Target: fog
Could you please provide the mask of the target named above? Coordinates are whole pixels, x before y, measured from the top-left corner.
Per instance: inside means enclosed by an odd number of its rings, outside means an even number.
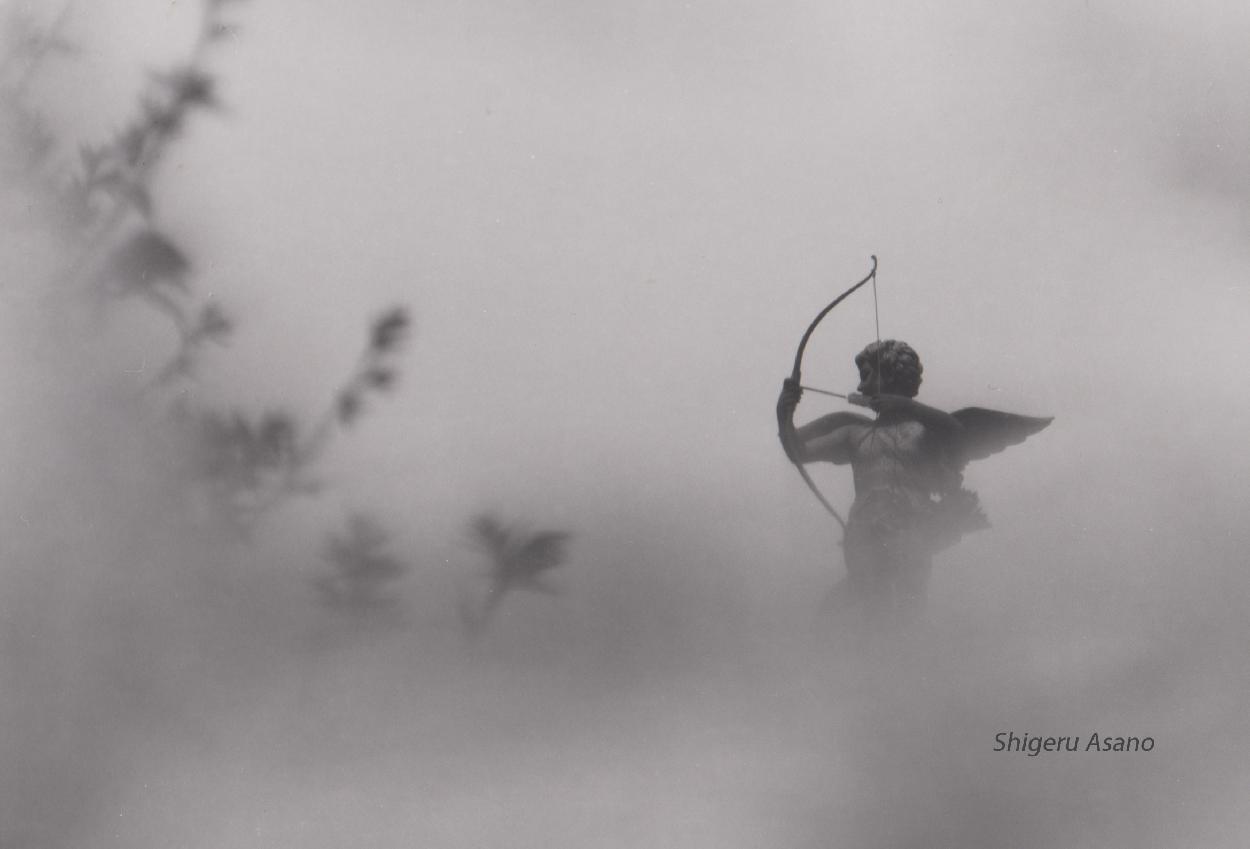
[[[31,847],[1004,847],[1242,847],[1250,834],[1246,531],[1250,453],[1245,451],[1250,201],[1247,10],[1228,2],[895,3],[462,2],[337,4],[272,0],[216,4],[236,26],[205,57],[221,107],[193,114],[148,176],[155,226],[186,252],[195,302],[221,304],[236,325],[226,345],[206,347],[189,379],[165,397],[144,388],[178,341],[136,298],[97,307],[57,276],[74,244],[4,128],[0,378],[7,423],[0,444],[0,849]],[[993,525],[938,556],[923,623],[873,640],[819,608],[843,570],[839,529],[802,484],[777,444],[774,402],[807,322],[870,268],[879,257],[878,291],[861,290],[820,325],[803,360],[806,385],[854,390],[853,355],[877,334],[913,344],[926,366],[920,399],[943,409],[977,406],[1056,418],[1047,430],[967,470]],[[413,318],[393,390],[371,396],[316,463],[317,492],[283,501],[245,535],[210,522],[167,418],[176,394],[208,409],[282,410],[310,422],[354,367],[372,320],[397,303]],[[134,113],[151,72],[188,61],[200,21],[197,4],[104,0],[70,5],[58,30],[72,49],[47,57],[22,91],[58,140],[48,174],[72,174],[80,145],[107,141]],[[462,611],[489,589],[469,521],[480,514],[571,536],[548,593],[508,592],[479,636],[466,635]],[[376,518],[403,573],[365,613],[319,596],[326,538],[355,513]],[[1152,737],[1152,752],[1001,752],[995,735],[1091,735]],[[853,496],[847,468],[819,467],[812,474],[843,515]],[[0,8],[51,26],[63,7],[11,1]],[[799,422],[844,406],[811,394],[798,407]]]

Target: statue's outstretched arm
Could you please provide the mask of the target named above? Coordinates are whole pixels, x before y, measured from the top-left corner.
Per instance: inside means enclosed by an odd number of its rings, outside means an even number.
[[[871,425],[871,420],[862,415],[846,411],[831,413],[796,428],[793,423],[794,408],[802,391],[800,387],[787,380],[778,401],[777,410],[780,440],[788,458],[795,463],[806,463],[820,461],[839,463],[850,463],[850,445],[854,434],[860,428]]]

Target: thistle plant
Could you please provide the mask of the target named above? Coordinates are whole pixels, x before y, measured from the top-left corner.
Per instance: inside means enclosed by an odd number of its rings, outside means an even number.
[[[76,47],[62,36],[70,6],[47,28],[11,8],[0,23],[6,49],[0,64],[0,147],[5,192],[22,212],[13,218],[18,226],[43,228],[57,239],[59,261],[46,278],[59,309],[75,309],[74,300],[85,297],[98,317],[112,301],[135,299],[173,325],[179,341],[167,364],[157,370],[153,383],[162,385],[191,370],[197,352],[205,342],[224,342],[232,327],[227,313],[213,302],[197,302],[189,281],[193,265],[174,237],[160,228],[150,182],[167,148],[184,132],[193,113],[217,109],[214,78],[205,66],[211,48],[236,29],[226,18],[226,7],[240,0],[205,0],[196,39],[184,63],[150,75],[134,115],[106,141],[76,145],[58,135],[31,101],[30,88],[50,56],[72,54]]]
[[[397,599],[385,591],[386,587],[404,575],[407,566],[387,551],[390,540],[386,531],[377,521],[364,514],[354,514],[348,519],[345,533],[330,535],[325,546],[324,558],[332,568],[332,572],[316,577],[313,583],[323,602],[330,607],[358,615],[365,615],[383,608],[393,607]]]
[[[0,783],[0,846],[90,844],[99,817],[135,764],[132,742],[177,717],[207,684],[197,670],[211,669],[214,690],[248,682],[256,664],[237,661],[238,648],[279,634],[281,623],[256,616],[271,609],[266,585],[231,568],[254,560],[234,548],[276,506],[319,487],[311,473],[339,430],[356,423],[378,395],[396,386],[397,358],[410,323],[404,309],[391,309],[370,326],[364,351],[341,385],[328,382],[324,416],[308,419],[280,410],[251,414],[188,391],[207,372],[209,345],[225,344],[243,323],[197,285],[200,265],[169,221],[155,178],[171,147],[218,106],[219,98],[207,61],[231,29],[232,0],[203,1],[199,33],[186,59],[146,80],[133,113],[116,133],[83,143],[61,127],[39,93],[54,61],[75,62],[64,15],[48,24],[20,13],[39,4],[0,1],[0,290],[5,332],[8,450],[3,456],[12,485],[7,507],[25,511],[6,550],[4,688],[0,704],[6,730],[2,750],[11,778]],[[327,606],[352,611],[394,609],[392,589],[406,567],[389,552],[385,533],[377,522],[358,517],[332,536],[326,554],[332,570],[317,585]],[[117,329],[139,333],[154,366],[127,373],[113,350],[134,347]],[[244,534],[203,533],[194,511],[208,501],[215,524]],[[246,594],[257,606],[216,603]]]
[[[198,30],[184,61],[149,75],[133,115],[104,142],[73,144],[58,136],[31,101],[32,82],[51,56],[72,54],[76,47],[63,36],[69,8],[46,27],[13,9],[0,16],[5,52],[0,59],[0,162],[4,167],[0,204],[11,204],[24,222],[37,221],[55,236],[57,261],[39,282],[48,284],[55,308],[75,311],[84,301],[99,327],[111,306],[124,302],[143,304],[154,319],[172,328],[176,339],[167,359],[152,370],[136,400],[145,411],[156,410],[169,426],[183,480],[207,495],[213,516],[245,536],[263,517],[292,498],[321,491],[313,472],[336,432],[354,425],[371,397],[393,390],[398,377],[397,359],[411,325],[404,308],[392,307],[374,321],[357,364],[309,426],[284,409],[248,414],[234,408],[191,403],[185,384],[197,378],[207,344],[226,345],[237,322],[219,302],[200,296],[194,287],[195,263],[161,222],[152,180],[169,147],[186,132],[194,115],[219,109],[216,79],[207,64],[214,49],[237,30],[230,13],[242,0],[202,0]]]
[[[490,583],[479,605],[461,602],[459,613],[467,632],[472,636],[479,634],[487,627],[503,599],[510,592],[516,590],[555,595],[559,591],[546,580],[550,573],[565,562],[570,534],[562,531],[547,530],[532,532],[520,525],[507,525],[491,514],[482,514],[471,521],[469,531],[471,545],[487,557],[488,567],[485,576]]]
[[[268,513],[295,497],[318,494],[323,486],[315,476],[315,466],[323,457],[335,433],[354,424],[369,397],[393,390],[399,377],[395,360],[407,337],[410,323],[406,310],[395,306],[373,321],[367,343],[355,367],[311,427],[304,430],[294,416],[276,409],[251,417],[239,411],[194,410],[185,404],[179,406],[179,417],[192,445],[191,477],[207,485],[217,514],[236,530],[246,534]]]

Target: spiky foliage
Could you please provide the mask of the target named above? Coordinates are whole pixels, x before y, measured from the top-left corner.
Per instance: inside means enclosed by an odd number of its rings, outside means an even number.
[[[61,35],[72,6],[47,27],[11,8],[0,21],[6,50],[0,62],[0,160],[4,165],[4,194],[21,207],[20,225],[42,227],[58,239],[59,266],[50,270],[47,282],[61,302],[85,295],[100,313],[112,301],[131,298],[145,304],[174,326],[178,341],[165,366],[153,371],[152,385],[163,385],[179,375],[190,374],[193,362],[204,342],[224,342],[232,323],[220,306],[198,297],[188,282],[195,265],[175,239],[160,226],[150,184],[167,148],[184,132],[193,113],[217,108],[213,77],[205,65],[211,47],[234,28],[224,17],[225,2],[209,0],[203,4],[199,32],[186,60],[172,69],[152,73],[138,99],[139,107],[118,132],[103,141],[77,143],[58,134],[31,101],[30,86],[49,56],[73,52],[75,47]]]
[[[346,427],[353,424],[362,410],[365,397],[371,394],[387,392],[393,388],[397,379],[397,372],[393,364],[395,354],[402,348],[410,329],[410,320],[403,307],[394,307],[377,318],[371,328],[368,344],[362,353],[355,371],[336,394],[333,416],[339,424]]]
[[[143,375],[142,399],[170,413],[179,468],[208,495],[213,519],[244,534],[272,509],[294,497],[320,491],[311,469],[323,455],[335,431],[355,424],[369,396],[389,392],[397,383],[397,358],[412,323],[403,307],[391,307],[371,324],[366,345],[354,369],[330,397],[323,412],[304,425],[290,411],[270,410],[257,415],[191,403],[191,388],[208,343],[226,344],[235,323],[219,302],[199,297],[192,284],[196,263],[160,222],[151,188],[154,174],[169,146],[185,132],[194,114],[219,108],[216,81],[206,64],[212,48],[237,31],[226,12],[237,0],[204,0],[197,36],[184,62],[150,74],[135,113],[115,134],[100,143],[73,145],[58,137],[28,100],[29,85],[46,56],[72,48],[61,36],[66,14],[47,27],[13,11],[2,21],[6,52],[0,59],[0,163],[13,166],[2,174],[5,186],[19,187],[22,220],[43,220],[57,236],[60,265],[49,274],[54,292],[69,306],[84,294],[98,319],[120,300],[141,303],[174,329],[176,341],[164,364],[127,373]],[[12,193],[0,193],[0,204]]]
[[[408,567],[387,551],[390,543],[389,535],[378,521],[362,514],[354,514],[348,519],[346,533],[330,535],[326,544],[324,557],[334,570],[329,574],[318,576],[313,582],[324,603],[334,608],[357,614],[366,614],[379,608],[392,606],[397,600],[384,589],[404,575]]]
[[[302,427],[294,415],[275,409],[255,417],[236,410],[226,414],[212,410],[193,411],[181,406],[178,413],[191,445],[189,473],[208,488],[217,517],[245,536],[266,514],[296,497],[317,494],[323,489],[314,472],[337,431],[354,423],[368,395],[390,392],[398,383],[397,359],[411,323],[404,308],[395,307],[380,315],[371,326],[368,341],[355,367],[310,427]]]
[[[505,524],[493,515],[481,514],[471,521],[469,531],[471,545],[487,557],[488,565],[486,576],[490,583],[485,595],[477,607],[463,601],[459,612],[467,631],[474,636],[486,628],[502,600],[510,591],[517,590],[554,594],[558,591],[544,579],[555,569],[564,564],[571,535],[563,531],[547,530],[532,532],[523,526]]]

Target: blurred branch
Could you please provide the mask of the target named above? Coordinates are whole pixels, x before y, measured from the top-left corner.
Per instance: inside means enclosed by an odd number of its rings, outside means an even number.
[[[362,409],[363,399],[367,394],[389,392],[396,384],[399,374],[393,362],[407,336],[410,322],[404,309],[396,306],[373,322],[369,340],[356,368],[309,431],[302,432],[290,414],[271,411],[255,422],[237,411],[225,417],[210,410],[194,415],[185,410],[183,418],[191,423],[198,458],[193,467],[194,476],[207,482],[217,504],[229,514],[231,524],[244,530],[252,527],[266,514],[295,497],[319,493],[320,485],[313,476],[313,468],[322,458],[336,427],[350,426]],[[345,412],[344,397],[356,398],[349,412]]]
[[[392,307],[370,323],[368,339],[351,372],[307,428],[282,409],[251,416],[232,409],[192,408],[185,392],[168,392],[174,382],[194,378],[201,355],[208,343],[225,344],[235,322],[216,302],[197,301],[191,282],[195,266],[179,242],[158,224],[152,178],[170,144],[183,134],[193,113],[221,108],[215,78],[205,63],[212,48],[238,32],[227,13],[239,0],[201,0],[198,32],[184,60],[148,76],[133,116],[106,142],[79,144],[67,163],[53,154],[68,147],[24,97],[33,75],[50,54],[72,49],[63,36],[72,4],[67,4],[49,27],[11,9],[4,16],[9,49],[0,61],[0,160],[5,165],[3,198],[26,220],[51,219],[57,240],[53,270],[43,278],[57,295],[83,296],[102,310],[111,300],[140,302],[172,327],[177,337],[167,360],[143,386],[140,397],[163,393],[183,480],[207,492],[212,512],[244,535],[268,512],[293,498],[321,491],[312,473],[337,431],[353,426],[373,396],[390,392],[398,382],[396,359],[410,331],[410,319],[404,307]],[[365,526],[355,523],[352,540],[359,544]],[[23,196],[10,201],[10,184]],[[35,206],[47,216],[31,216]]]
[[[324,450],[336,427],[350,427],[362,412],[365,399],[372,394],[388,393],[396,385],[398,374],[392,361],[407,340],[411,322],[406,310],[396,305],[373,321],[368,342],[359,358],[355,370],[335,394],[332,402],[320,415],[304,451],[310,461]]]
[[[81,172],[70,179],[70,188],[80,209],[70,220],[78,222],[83,231],[82,245],[61,274],[61,282],[71,285],[83,281],[98,254],[105,249],[121,227],[134,215],[146,223],[154,212],[147,185],[168,144],[180,135],[193,111],[219,108],[214,79],[204,66],[205,54],[223,31],[234,29],[219,16],[225,4],[219,0],[204,0],[201,23],[187,61],[171,69],[151,74],[147,91],[141,95],[139,113],[108,142],[98,146],[84,145],[80,150]]]

